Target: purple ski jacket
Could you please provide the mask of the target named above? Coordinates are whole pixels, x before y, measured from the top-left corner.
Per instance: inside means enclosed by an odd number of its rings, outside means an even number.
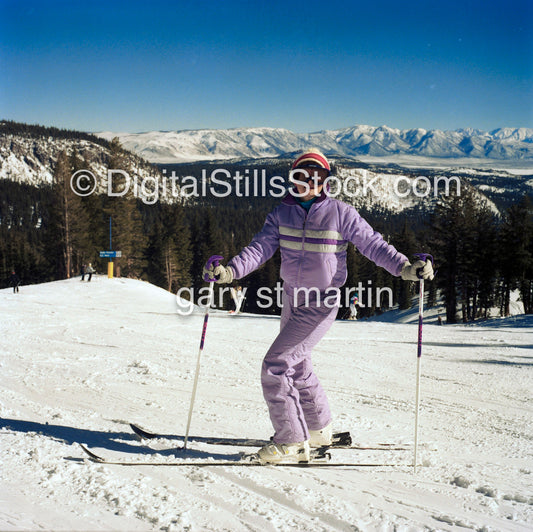
[[[240,279],[247,275],[271,258],[277,249],[281,248],[281,266],[280,275],[284,282],[284,289],[291,295],[295,288],[304,288],[318,289],[321,293],[330,288],[339,288],[345,283],[347,275],[346,259],[348,242],[352,242],[362,254],[397,277],[408,258],[400,253],[392,246],[362,218],[354,207],[329,196],[323,191],[307,212],[290,192],[268,216],[261,231],[255,235],[251,243],[227,264],[233,269],[235,279]]]

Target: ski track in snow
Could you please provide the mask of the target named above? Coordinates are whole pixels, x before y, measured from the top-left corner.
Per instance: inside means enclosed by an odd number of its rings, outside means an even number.
[[[293,469],[289,468],[125,467],[87,462],[77,443],[84,443],[109,457],[172,460],[179,442],[176,438],[141,444],[129,430],[128,421],[168,434],[184,434],[203,317],[200,313],[187,317],[176,315],[174,295],[141,281],[95,277],[90,284],[78,279],[22,287],[19,294],[0,289],[0,369],[3,377],[0,404],[0,530],[183,530],[324,531],[337,530],[402,531],[435,530],[525,531],[533,528],[533,446],[532,413],[533,319],[525,316],[473,326],[425,325],[422,361],[419,470],[412,474],[412,451],[333,451],[333,460],[399,464],[394,468]],[[329,396],[337,430],[350,430],[355,442],[413,444],[417,326],[411,323],[386,323],[377,321],[337,322],[314,351],[314,366]],[[259,373],[263,355],[278,331],[279,319],[212,313],[209,323],[190,434],[201,436],[269,438],[271,427],[260,387]],[[244,449],[191,441],[188,450],[177,454],[190,458],[225,457]]]

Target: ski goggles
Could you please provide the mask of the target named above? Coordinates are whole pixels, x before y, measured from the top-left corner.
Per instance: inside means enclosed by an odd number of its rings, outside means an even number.
[[[315,166],[302,166],[296,168],[292,170],[292,175],[294,179],[299,181],[311,183],[316,183],[317,186],[324,184],[324,182],[330,174],[329,170],[321,167]]]

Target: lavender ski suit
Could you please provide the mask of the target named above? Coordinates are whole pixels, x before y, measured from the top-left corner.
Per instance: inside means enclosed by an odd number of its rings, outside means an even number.
[[[275,431],[274,442],[279,443],[301,442],[309,438],[309,430],[320,430],[331,422],[328,400],[312,368],[311,351],[328,330],[336,318],[338,307],[324,302],[327,289],[340,288],[347,278],[346,253],[348,242],[352,242],[362,254],[397,277],[407,258],[386,242],[358,213],[354,207],[332,198],[323,192],[307,212],[290,192],[267,217],[263,229],[255,236],[250,244],[227,264],[234,272],[234,278],[239,279],[252,272],[274,255],[277,248],[281,248],[281,277],[284,281],[283,304],[280,332],[264,358],[261,376],[264,395]],[[301,288],[312,289],[308,298]]]

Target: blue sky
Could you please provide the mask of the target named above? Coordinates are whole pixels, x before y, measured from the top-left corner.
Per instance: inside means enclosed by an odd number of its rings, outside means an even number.
[[[292,2],[288,1],[135,1],[0,1],[0,118],[89,131],[133,131],[270,126],[305,132],[362,124],[448,129],[471,127],[489,130],[499,127],[533,127],[533,0],[365,1]]]

